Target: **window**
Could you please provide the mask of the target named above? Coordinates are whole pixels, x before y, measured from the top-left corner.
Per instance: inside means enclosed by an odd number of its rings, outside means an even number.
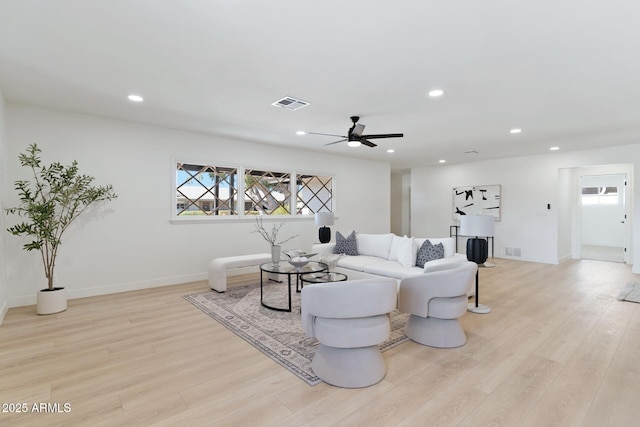
[[[582,205],[615,205],[619,203],[619,197],[618,187],[614,186],[593,186],[591,187],[582,187],[581,191],[582,195]]]
[[[177,163],[176,178],[176,196],[177,216],[222,215],[237,215],[237,186],[238,182],[236,169],[206,165],[198,165]]]
[[[296,212],[303,215],[312,214],[319,212],[333,212],[332,205],[333,200],[332,195],[332,177],[328,176],[299,175],[297,178],[297,195]]]
[[[245,214],[290,215],[291,190],[290,187],[291,178],[291,174],[282,172],[272,172],[248,169],[245,172]]]
[[[312,215],[317,212],[333,212],[333,177],[325,175],[299,174],[285,171],[278,172],[240,167],[228,167],[176,162],[176,185],[175,216],[187,218],[218,217],[242,217],[256,215],[272,215],[283,216]]]

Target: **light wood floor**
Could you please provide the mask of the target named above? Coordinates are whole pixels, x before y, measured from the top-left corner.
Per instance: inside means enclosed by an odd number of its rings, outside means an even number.
[[[323,383],[311,388],[180,297],[185,294],[208,290],[205,282],[69,301],[67,312],[38,318],[33,307],[10,309],[0,329],[0,403],[26,403],[30,412],[34,403],[69,403],[70,413],[0,413],[0,425],[15,426],[232,426],[245,425],[268,426],[486,426],[637,426],[636,411],[640,395],[640,304],[616,301],[616,294],[629,281],[638,279],[627,265],[585,260],[568,262],[559,266],[495,259],[496,268],[480,270],[480,300],[494,309],[486,315],[468,313],[461,318],[469,340],[465,346],[451,350],[429,348],[409,342],[383,353],[388,367],[386,378],[375,386],[357,390],[339,389]],[[238,283],[256,278],[243,276]]]

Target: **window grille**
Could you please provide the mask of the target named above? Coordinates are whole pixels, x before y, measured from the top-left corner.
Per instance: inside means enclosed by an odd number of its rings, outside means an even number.
[[[231,168],[207,165],[197,165],[181,163],[177,163],[176,178],[177,216],[200,215],[238,215],[237,208],[238,181],[237,176],[237,169]]]

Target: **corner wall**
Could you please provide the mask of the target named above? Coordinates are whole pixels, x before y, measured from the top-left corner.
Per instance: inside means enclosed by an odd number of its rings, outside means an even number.
[[[56,284],[68,288],[70,298],[75,298],[206,279],[209,261],[216,257],[254,253],[269,253],[269,246],[254,230],[256,221],[186,224],[170,224],[170,217],[175,205],[175,160],[231,164],[278,170],[334,175],[336,222],[331,228],[333,237],[337,230],[347,234],[353,229],[369,233],[388,232],[390,225],[390,164],[262,144],[47,109],[7,104],[8,175],[12,181],[29,175],[17,162],[17,157],[31,142],[37,142],[42,149],[44,162],[58,161],[65,164],[77,159],[81,172],[95,177],[97,185],[112,184],[119,197],[114,201],[84,214],[65,234],[56,269]],[[43,268],[37,254],[21,251],[22,239],[11,236],[6,241],[10,306],[34,304],[36,291],[44,284]],[[301,234],[285,245],[285,249],[301,248],[308,251],[317,238],[317,229],[312,218],[287,221],[281,231],[282,236]],[[18,195],[6,189],[4,204],[16,204]]]
[[[566,201],[568,184],[566,175],[560,169],[601,165],[624,164],[640,165],[640,144],[604,148],[563,153],[559,152],[536,156],[532,156],[412,169],[411,179],[412,197],[411,222],[412,234],[418,236],[449,236],[449,225],[455,225],[452,216],[452,188],[460,186],[501,184],[501,221],[495,224],[495,256],[499,257],[554,264],[571,257],[570,244],[566,240],[572,237],[565,229],[572,213],[564,211],[570,206]],[[640,198],[640,181],[637,173],[633,177],[632,226],[632,261],[634,273],[640,273],[640,209],[638,205]],[[505,256],[505,247],[520,248],[522,257],[518,258]],[[551,209],[546,209],[549,202]]]

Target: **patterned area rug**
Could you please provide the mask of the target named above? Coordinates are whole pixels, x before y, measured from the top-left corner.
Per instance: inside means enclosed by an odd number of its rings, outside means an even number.
[[[263,307],[260,303],[260,285],[252,285],[228,288],[224,294],[213,291],[188,295],[183,297],[208,315],[309,384],[314,386],[322,381],[311,370],[311,361],[318,345],[317,341],[306,336],[301,326],[300,303],[300,294],[292,290],[292,312],[279,312]],[[395,311],[391,315],[392,329],[390,339],[379,346],[384,351],[408,340],[403,331],[408,315]],[[270,284],[265,286],[265,302],[271,305],[281,307],[287,306],[287,293],[285,284]]]
[[[638,303],[640,303],[640,284],[634,282],[630,282],[622,289],[617,298],[618,300],[623,301],[628,301]]]

